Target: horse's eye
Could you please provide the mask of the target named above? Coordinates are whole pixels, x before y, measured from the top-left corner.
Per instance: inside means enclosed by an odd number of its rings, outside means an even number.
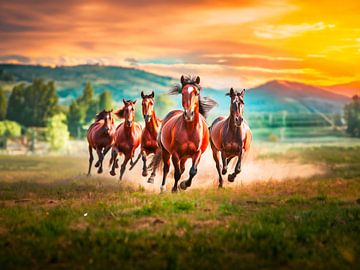
[[[130,109],[133,111],[134,111],[134,108]]]

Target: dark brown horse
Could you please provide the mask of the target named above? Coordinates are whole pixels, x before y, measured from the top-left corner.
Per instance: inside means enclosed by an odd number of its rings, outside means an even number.
[[[119,179],[121,180],[125,171],[126,166],[129,160],[133,157],[135,150],[140,144],[142,128],[140,124],[135,122],[135,107],[136,101],[127,100],[127,101],[123,99],[124,107],[114,112],[117,117],[124,120],[124,122],[120,123],[116,129],[114,139],[114,143],[112,147],[112,155],[110,161],[110,167],[112,164],[112,168],[110,172],[111,175],[116,175],[115,170],[118,166],[118,160],[117,158],[118,154],[124,154],[124,160],[121,166],[120,171],[120,175]]]
[[[99,158],[94,167],[98,167],[98,173],[102,173],[103,169],[102,166],[104,157],[111,147],[114,140],[115,127],[114,120],[112,116],[112,111],[106,111],[104,110],[96,115],[95,121],[89,128],[87,132],[88,147],[90,158],[89,156],[89,161],[88,176],[91,172],[91,168],[93,160],[93,155],[92,150],[95,149]]]
[[[171,158],[175,171],[174,176],[175,182],[171,192],[176,192],[178,187],[178,182],[185,169],[186,160],[190,158],[192,162],[188,180],[181,182],[180,187],[184,190],[192,185],[192,180],[197,173],[197,169],[201,156],[207,148],[209,141],[209,133],[207,124],[205,118],[207,112],[217,104],[213,100],[205,98],[200,98],[201,86],[199,85],[200,81],[200,77],[193,78],[181,76],[181,85],[175,86],[170,92],[170,94],[182,94],[182,103],[184,110],[175,110],[170,112],[163,121],[158,138],[158,143],[161,148],[161,152],[153,158],[153,166],[157,167],[162,159],[163,165],[163,177],[161,190],[164,189],[167,175],[169,171],[170,159]]]
[[[151,154],[155,154],[160,151],[157,142],[157,138],[161,123],[161,120],[156,117],[154,105],[154,92],[146,96],[142,90],[141,94],[142,100],[142,111],[145,122],[145,127],[142,132],[141,141],[141,151],[137,159],[133,164],[130,169],[131,170],[134,166],[140,157],[142,157],[143,165],[142,175],[145,177],[148,175],[148,168],[146,163],[147,161],[147,156]],[[148,183],[153,183],[156,175],[156,169],[153,169],[151,175],[148,180]]]
[[[231,98],[230,107],[230,116],[226,118],[224,117],[219,117],[215,119],[210,128],[210,142],[219,177],[219,187],[223,187],[223,181],[221,173],[226,175],[228,164],[232,158],[236,157],[238,158],[234,173],[228,175],[228,181],[233,182],[238,173],[240,173],[243,153],[249,151],[252,138],[252,134],[247,122],[243,119],[244,105],[244,99],[245,89],[240,93],[236,92],[232,87],[228,94]],[[218,154],[219,151],[221,153],[222,165],[222,172],[220,172],[220,164]]]

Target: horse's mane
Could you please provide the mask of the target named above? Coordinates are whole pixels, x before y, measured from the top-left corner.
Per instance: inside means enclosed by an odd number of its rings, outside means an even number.
[[[122,108],[118,109],[115,111],[114,112],[115,115],[120,119],[124,118],[124,112],[125,106]]]
[[[103,110],[102,111],[96,114],[95,118],[95,122],[97,122],[104,119],[105,114],[107,113],[111,113],[113,111],[111,110],[109,111]]]
[[[208,97],[204,97],[200,96],[199,99],[199,110],[200,114],[201,114],[206,118],[207,118],[209,111],[213,108],[219,104],[214,100]]]
[[[199,89],[201,92],[202,88],[199,84],[196,83],[196,77],[194,76],[184,76],[184,80],[183,84],[176,84],[172,86],[168,93],[170,95],[182,94],[182,89],[184,85],[189,84],[193,85]],[[199,112],[206,118],[208,114],[209,111],[217,105],[216,101],[208,97],[202,97],[200,94],[199,99]]]

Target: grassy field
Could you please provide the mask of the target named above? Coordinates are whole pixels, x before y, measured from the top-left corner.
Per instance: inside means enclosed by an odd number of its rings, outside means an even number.
[[[290,268],[321,269],[360,269],[360,147],[319,147],[317,148],[291,149],[285,154],[261,155],[259,159],[274,159],[278,161],[300,160],[305,163],[314,163],[326,166],[328,174],[307,179],[298,180],[256,182],[239,187],[220,190],[214,189],[192,189],[176,194],[147,192],[143,187],[124,183],[119,184],[113,179],[106,177],[86,177],[82,174],[86,169],[86,159],[50,157],[0,156],[0,269],[28,268],[33,269],[111,268],[172,269],[196,268],[217,269],[286,269]]]

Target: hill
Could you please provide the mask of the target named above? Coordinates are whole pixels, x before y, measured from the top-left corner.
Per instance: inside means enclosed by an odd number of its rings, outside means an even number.
[[[87,81],[91,81],[97,95],[105,90],[111,90],[114,100],[119,102],[123,98],[137,98],[141,90],[149,91],[154,90],[159,93],[164,93],[178,80],[170,77],[162,76],[136,69],[112,66],[88,65],[52,67],[24,65],[0,64],[0,84],[11,85],[21,82],[29,83],[35,78],[41,78],[55,81],[56,86],[62,103],[67,104],[72,99],[80,95],[84,86]],[[330,92],[322,87],[287,81],[274,80],[266,83],[254,88],[248,90],[245,99],[247,112],[276,112],[287,111],[290,113],[319,112],[324,113],[337,113],[342,111],[344,105],[349,101],[348,97]],[[229,89],[221,90],[208,88],[204,88],[204,95],[210,96],[220,104],[213,113],[213,115],[228,114],[229,101],[225,94]],[[181,107],[181,97],[173,97],[177,107]]]

